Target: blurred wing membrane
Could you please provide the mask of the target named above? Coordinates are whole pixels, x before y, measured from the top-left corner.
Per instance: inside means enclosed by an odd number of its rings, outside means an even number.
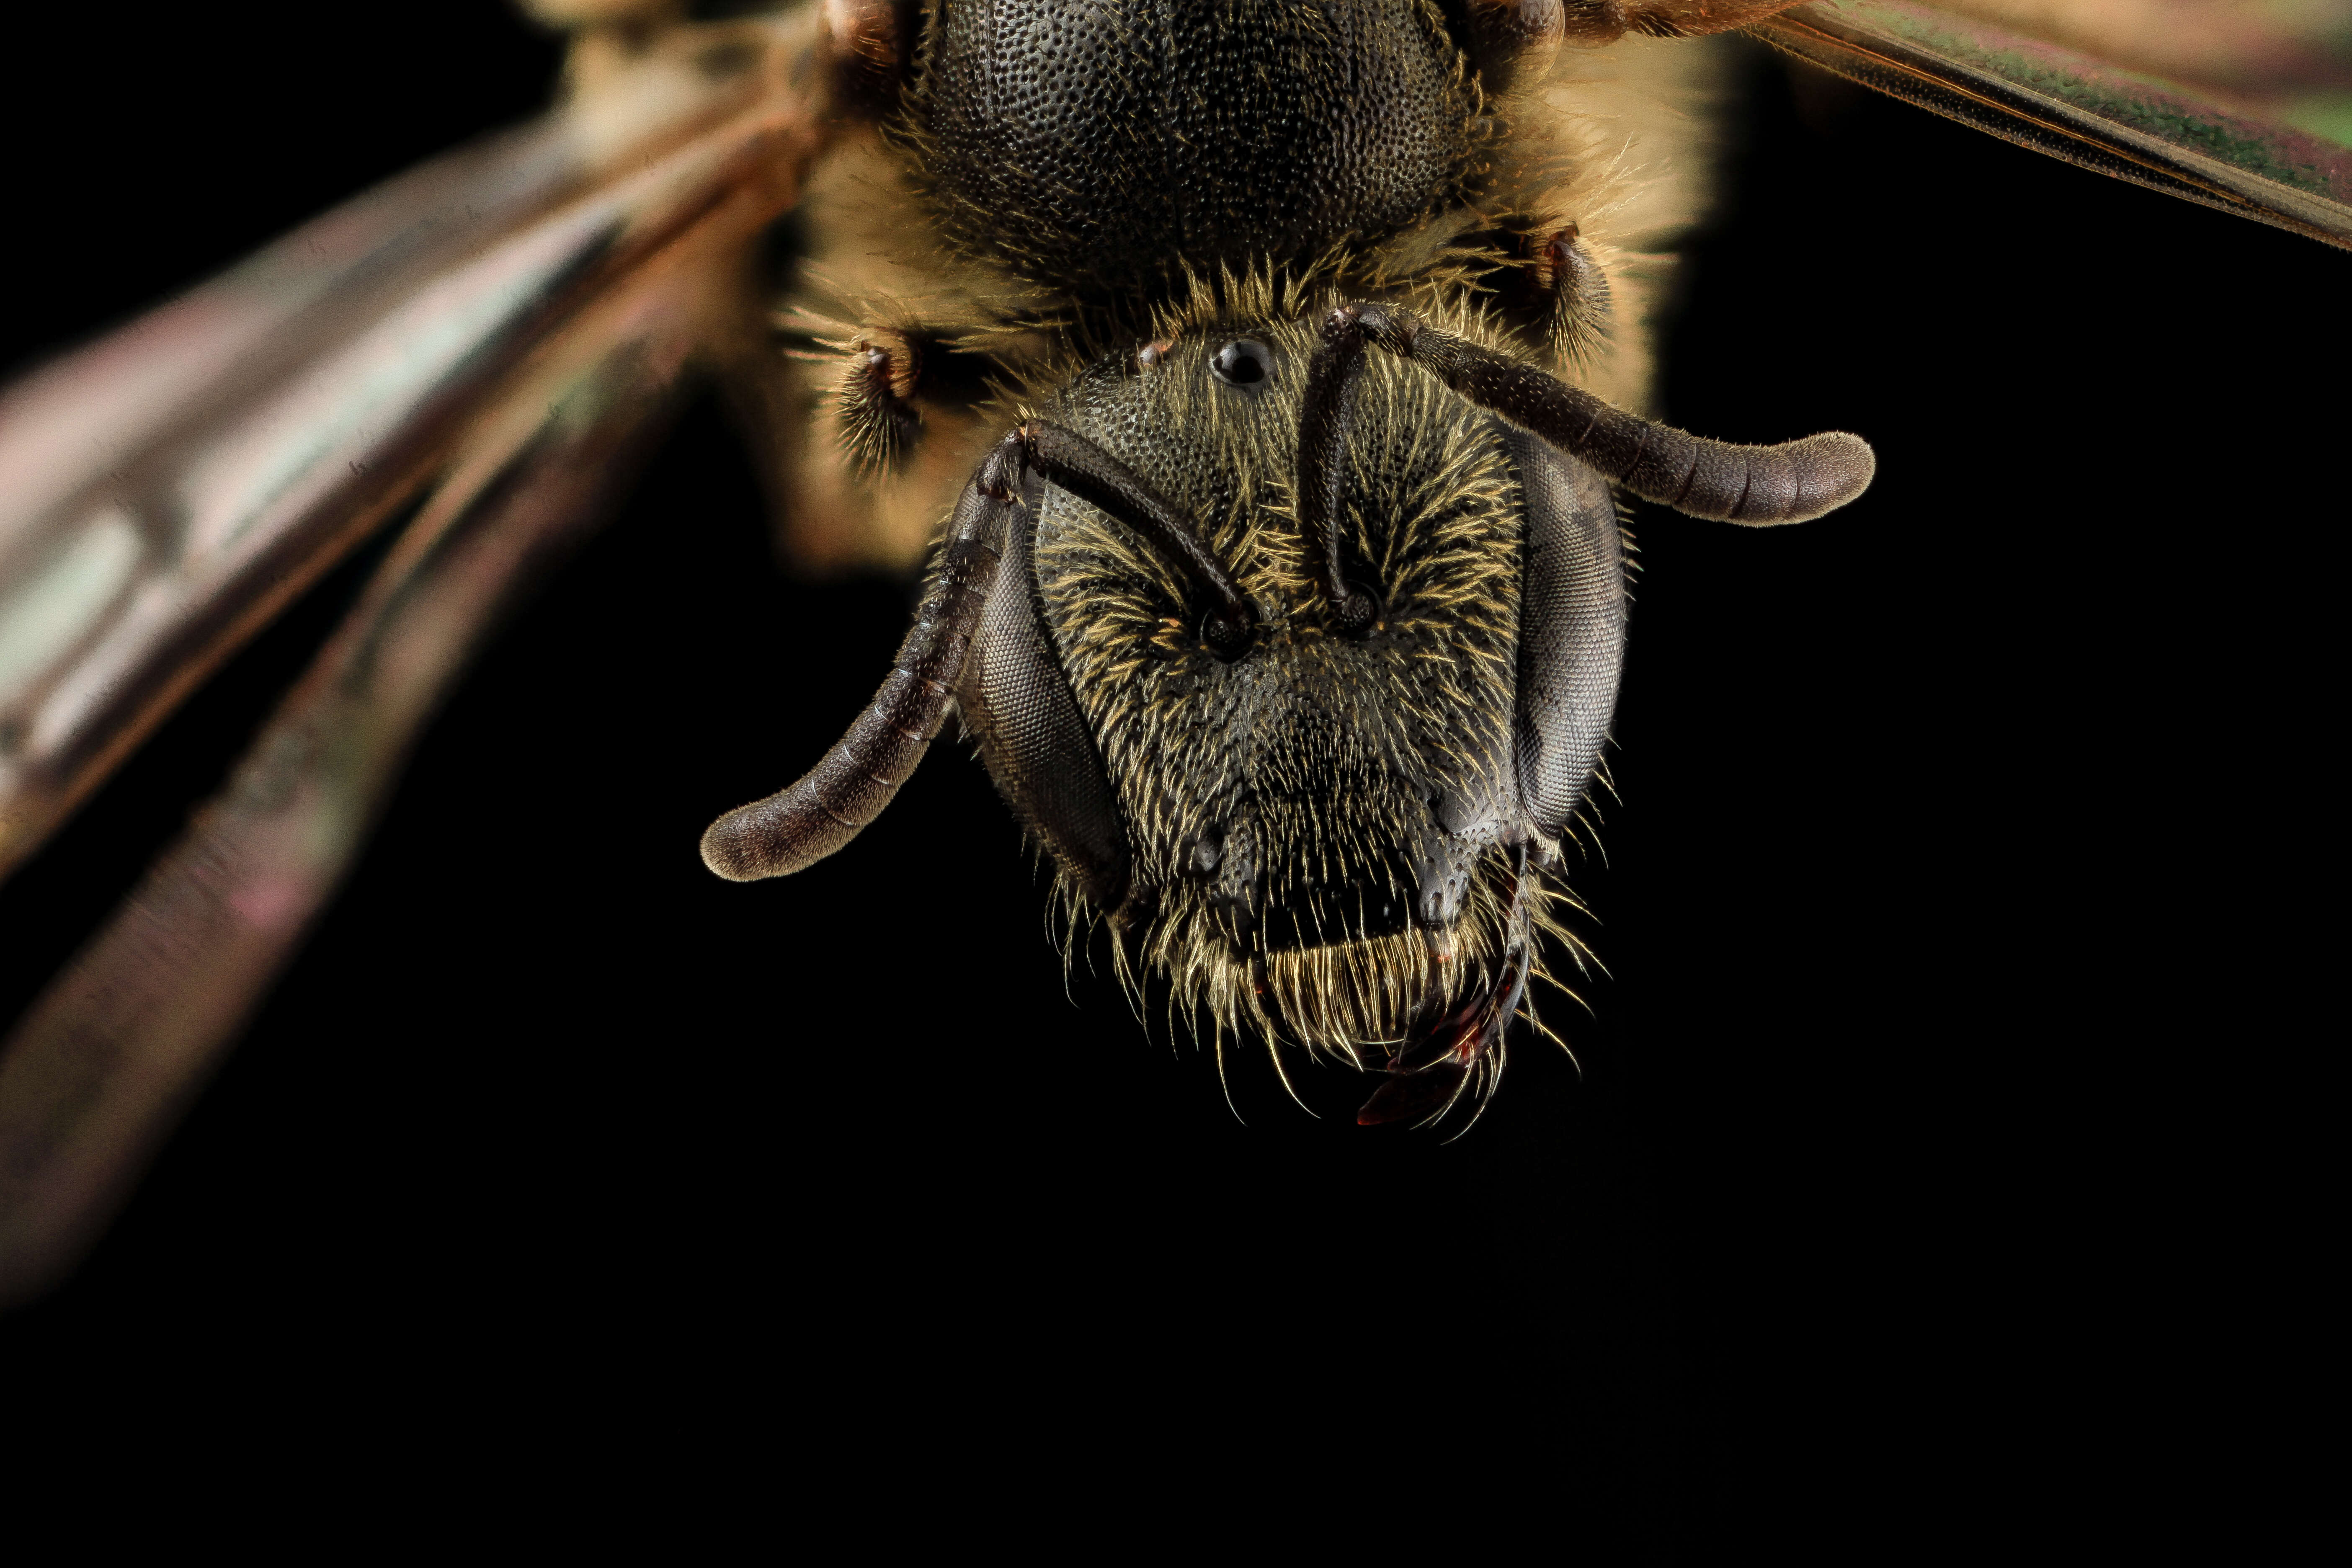
[[[2321,137],[2246,118],[2180,87],[1979,20],[1907,0],[1811,0],[1747,29],[1779,49],[1843,77],[1991,134],[2095,171],[2352,249],[2352,152]]]
[[[354,606],[215,799],[18,1023],[0,1054],[0,1306],[38,1294],[95,1237],[349,867],[415,738],[499,613],[599,516],[657,437],[687,374],[711,343],[743,328],[745,246],[794,201],[823,138],[814,16],[798,17],[688,28],[592,84],[545,122],[428,165],[333,212],[226,275],[26,380],[0,399],[0,873],[24,858],[221,659],[370,531],[422,500]]]

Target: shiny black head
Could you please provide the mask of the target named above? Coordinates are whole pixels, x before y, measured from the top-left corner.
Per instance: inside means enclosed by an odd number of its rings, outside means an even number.
[[[1213,1030],[1286,1039],[1369,1068],[1439,1068],[1437,1103],[1489,1071],[1528,973],[1544,899],[1538,877],[1594,769],[1613,702],[1625,619],[1618,518],[1606,485],[1588,469],[1458,396],[1423,369],[1384,357],[1364,363],[1338,472],[1346,575],[1378,608],[1365,626],[1342,624],[1296,502],[1308,366],[1318,348],[1320,314],[1294,297],[1252,314],[1207,303],[1168,321],[1147,352],[1101,360],[1038,405],[1042,419],[1110,455],[1184,517],[1255,607],[1250,644],[1237,655],[1203,634],[1219,609],[1181,565],[1117,511],[1034,481],[1013,523],[1001,579],[965,672],[962,708],[1001,790],[1047,849],[1078,904],[1112,918],[1127,963],[1163,976]]]
[[[1599,765],[1621,668],[1626,604],[1614,487],[1693,516],[1763,526],[1819,517],[1863,492],[1875,466],[1866,443],[1841,432],[1759,447],[1713,441],[1648,420],[1549,370],[1606,340],[1612,291],[1581,227],[1618,177],[1570,139],[1497,137],[1486,93],[1596,9],[1463,0],[1069,5],[1015,0],[931,0],[876,180],[929,197],[899,229],[940,279],[939,319],[816,340],[850,354],[835,401],[851,447],[881,470],[923,442],[964,482],[921,608],[886,683],[838,745],[788,789],[722,816],[704,837],[706,863],[735,879],[789,874],[838,849],[880,813],[956,707],[1008,803],[1052,858],[1070,903],[1111,923],[1129,975],[1160,974],[1213,1032],[1292,1042],[1390,1074],[1365,1118],[1418,1117],[1489,1082],[1536,962],[1559,843]],[[929,378],[964,358],[997,366],[981,384],[1030,392],[960,400]],[[902,237],[860,229],[843,255],[887,252]],[[843,0],[843,14],[898,15],[889,0]]]
[[[705,837],[706,861],[727,876],[782,875],[835,850],[880,812],[939,729],[952,690],[1003,795],[1053,858],[1074,907],[1111,920],[1126,972],[1160,973],[1214,1035],[1257,1033],[1391,1074],[1362,1119],[1421,1116],[1490,1082],[1531,972],[1557,842],[1593,777],[1615,702],[1626,619],[1622,543],[1611,482],[1692,515],[1766,526],[1822,515],[1863,493],[1875,468],[1867,443],[1836,431],[1763,447],[1709,441],[1619,410],[1517,358],[1474,308],[1341,300],[1263,281],[1206,288],[1160,317],[1150,342],[1075,370],[1001,439],[964,489],[929,593],[888,681],[835,752],[790,789],[723,817]]]

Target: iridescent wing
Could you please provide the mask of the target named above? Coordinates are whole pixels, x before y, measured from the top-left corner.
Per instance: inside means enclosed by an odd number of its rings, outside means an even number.
[[[607,303],[615,293],[726,237],[736,243],[790,202],[820,133],[784,58],[800,41],[764,25],[734,26],[748,50],[716,81],[685,62],[713,41],[694,29],[537,126],[419,170],[303,228],[226,276],[18,384],[0,405],[0,872],[16,863],[229,649],[364,534],[441,475],[487,410],[511,397],[591,319],[623,332]]]
[[[303,228],[226,276],[19,384],[0,415],[0,871],[22,858],[221,660],[368,533],[411,505],[417,507],[364,594],[215,800],[19,1024],[0,1060],[0,1301],[35,1292],[78,1255],[347,868],[411,742],[501,605],[590,521],[644,451],[706,347],[741,329],[741,249],[796,194],[824,134],[811,88],[825,46],[814,16],[677,30],[538,125],[420,169]]]
[[[2217,98],[1957,12],[1980,8],[2000,14],[1998,3],[1947,10],[1905,0],[1811,0],[1749,27],[1756,36],[1798,58],[1990,134],[2095,171],[2345,247],[2352,247],[2352,152],[2313,132],[2279,125],[2225,106]],[[2241,96],[2260,84],[2242,78],[2235,84]],[[2209,54],[2208,68],[2226,63]]]

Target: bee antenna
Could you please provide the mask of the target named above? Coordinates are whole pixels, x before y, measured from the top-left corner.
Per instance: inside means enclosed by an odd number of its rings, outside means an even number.
[[[723,816],[705,831],[700,847],[706,867],[725,879],[740,881],[793,874],[838,851],[881,814],[920,762],[939,731],[959,684],[1007,548],[1009,519],[1032,472],[1129,525],[1216,602],[1202,632],[1213,649],[1227,659],[1240,657],[1255,638],[1255,608],[1185,516],[1139,476],[1094,443],[1047,422],[1027,421],[992,447],[960,499],[938,571],[889,675],[873,701],[817,765],[786,789]]]
[[[1106,512],[1138,533],[1171,564],[1216,603],[1203,631],[1212,647],[1226,659],[1239,657],[1254,640],[1257,621],[1255,610],[1220,559],[1187,517],[1127,466],[1089,440],[1044,420],[1030,420],[1015,432],[1027,467],[1042,478]]]
[[[899,649],[892,672],[845,735],[814,767],[786,789],[725,815],[708,827],[699,846],[706,867],[721,877],[737,882],[786,875],[803,869],[840,849],[882,813],[920,762],[940,730],[1003,554],[1011,495],[990,485],[1003,467],[1001,446],[960,498],[936,578]]]
[[[1534,367],[1423,323],[1408,311],[1378,303],[1339,306],[1328,314],[1308,372],[1307,413],[1302,438],[1302,477],[1338,462],[1350,405],[1349,392],[1366,340],[1428,369],[1464,398],[1521,426],[1642,498],[1698,518],[1761,526],[1815,519],[1861,496],[1874,475],[1874,455],[1866,441],[1847,432],[1827,432],[1773,446],[1745,446],[1702,437],[1626,413]],[[1336,486],[1316,492],[1323,509],[1301,505],[1325,530],[1333,581],[1337,583],[1337,534],[1322,516],[1336,505]],[[1322,443],[1314,458],[1308,456],[1310,437]],[[1327,408],[1328,430],[1313,422]]]
[[[1377,609],[1370,595],[1346,579],[1342,556],[1341,468],[1355,409],[1366,336],[1356,328],[1356,306],[1340,306],[1328,318],[1323,342],[1310,359],[1301,414],[1298,453],[1297,514],[1310,557],[1318,563],[1337,626],[1345,635],[1360,636],[1370,629]]]

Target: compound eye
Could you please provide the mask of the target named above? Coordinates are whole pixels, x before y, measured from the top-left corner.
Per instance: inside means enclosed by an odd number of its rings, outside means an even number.
[[[1271,352],[1266,345],[1257,341],[1243,339],[1228,342],[1218,351],[1211,362],[1211,367],[1219,379],[1229,384],[1239,386],[1254,385],[1264,382],[1270,374]]]

